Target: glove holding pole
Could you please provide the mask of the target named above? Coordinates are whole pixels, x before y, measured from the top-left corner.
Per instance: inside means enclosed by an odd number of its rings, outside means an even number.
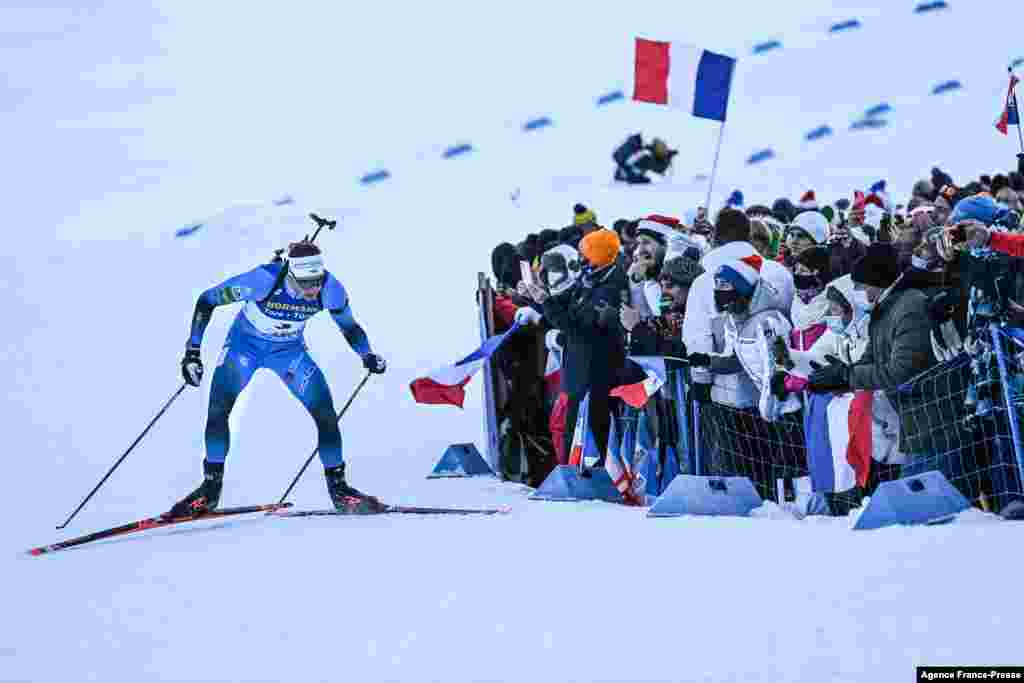
[[[373,353],[368,353],[363,358],[363,366],[370,374],[383,374],[386,370],[386,362],[380,355]]]
[[[182,377],[186,384],[197,388],[201,385],[204,369],[200,354],[200,348],[189,345],[181,362]]]

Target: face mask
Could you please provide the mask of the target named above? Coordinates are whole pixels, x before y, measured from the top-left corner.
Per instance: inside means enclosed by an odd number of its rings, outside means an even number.
[[[568,274],[564,271],[549,270],[545,272],[547,284],[550,289],[555,289],[568,278]]]
[[[715,290],[713,294],[716,308],[718,311],[723,313],[728,312],[738,299],[738,296],[736,292],[731,290]]]
[[[854,303],[860,308],[865,311],[870,311],[874,308],[874,303],[868,300],[866,291],[862,290],[854,290]]]
[[[814,275],[806,275],[794,274],[794,282],[796,290],[810,290],[819,287],[819,278]]]
[[[825,316],[822,321],[827,325],[827,329],[836,334],[841,335],[845,335],[846,326],[842,317],[840,316]]]

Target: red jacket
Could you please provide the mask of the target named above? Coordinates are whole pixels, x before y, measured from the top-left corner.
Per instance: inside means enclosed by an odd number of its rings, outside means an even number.
[[[513,324],[515,313],[519,307],[511,297],[505,296],[500,294],[496,294],[494,300],[495,334],[500,333],[509,329]]]
[[[990,247],[994,250],[998,251],[1013,257],[1024,257],[1024,234],[1015,234],[998,232],[991,233]]]

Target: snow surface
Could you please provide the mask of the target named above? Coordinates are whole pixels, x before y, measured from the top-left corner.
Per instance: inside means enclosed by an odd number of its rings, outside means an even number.
[[[638,511],[600,503],[529,503],[525,488],[492,480],[428,481],[423,479],[449,442],[483,441],[477,381],[464,410],[415,406],[406,385],[413,377],[472,349],[478,341],[473,286],[495,242],[566,222],[576,200],[595,207],[603,221],[650,212],[679,213],[703,199],[705,186],[687,180],[710,167],[715,125],[626,102],[596,112],[593,98],[628,82],[632,36],[673,37],[741,56],[725,135],[716,204],[735,186],[752,202],[813,188],[826,200],[885,177],[899,194],[937,161],[957,176],[1009,166],[1014,148],[991,130],[1024,9],[1004,0],[954,2],[952,12],[917,18],[910,3],[809,2],[630,5],[528,2],[508,6],[382,2],[360,5],[167,2],[0,8],[0,46],[7,86],[0,94],[5,213],[0,297],[7,320],[0,333],[7,389],[3,407],[6,521],[0,527],[4,617],[0,630],[1,681],[627,681],[908,681],[916,664],[1008,663],[1019,656],[1018,618],[1024,602],[1007,569],[1020,564],[1020,528],[974,512],[947,526],[852,533],[846,520],[792,520],[780,508],[755,519],[647,519]],[[396,503],[515,506],[511,515],[496,518],[234,519],[157,531],[36,559],[26,548],[162,511],[198,482],[207,389],[187,391],[65,533],[54,530],[179,385],[178,363],[196,295],[215,281],[265,260],[274,248],[308,231],[306,209],[342,217],[340,230],[322,238],[329,264],[351,292],[355,313],[390,366],[356,402],[342,424],[352,483]],[[274,377],[258,375],[234,412],[224,505],[276,500],[314,444],[314,426]],[[609,186],[611,147],[636,129],[665,136],[685,151],[674,183],[633,191]],[[310,325],[308,340],[341,404],[362,373],[358,360],[327,318]],[[865,108],[883,100],[895,105],[891,128],[854,135],[844,130]],[[324,483],[315,464],[292,495],[301,508],[327,505]],[[212,369],[234,310],[218,310],[202,354]],[[354,180],[381,164],[395,177],[379,187],[360,189]],[[827,37],[826,25],[856,15],[866,24],[859,33]],[[517,132],[522,121],[546,113],[556,127],[526,137]],[[926,96],[933,83],[956,77],[966,91],[936,99]],[[442,163],[441,148],[471,140],[478,154]],[[751,43],[781,36],[785,51],[749,58]],[[802,134],[825,122],[838,130],[831,140],[806,146]],[[781,158],[751,170],[742,160],[766,145]],[[173,230],[204,218],[209,225],[188,239],[174,239]],[[287,192],[299,201],[288,208],[268,203]]]

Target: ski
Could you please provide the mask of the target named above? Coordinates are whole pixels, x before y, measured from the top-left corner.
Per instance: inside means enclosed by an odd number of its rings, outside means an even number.
[[[246,506],[220,509],[197,515],[190,515],[171,518],[159,516],[142,519],[123,525],[91,533],[49,545],[33,548],[26,552],[31,555],[36,556],[55,552],[78,546],[95,541],[147,530],[191,522],[259,512],[271,512],[290,507],[291,503]]]
[[[486,515],[506,514],[511,511],[511,506],[502,506],[494,508],[457,508],[391,505],[379,512],[343,512],[332,509],[271,511],[272,516],[291,518],[321,516],[360,516],[386,514],[443,515]]]

